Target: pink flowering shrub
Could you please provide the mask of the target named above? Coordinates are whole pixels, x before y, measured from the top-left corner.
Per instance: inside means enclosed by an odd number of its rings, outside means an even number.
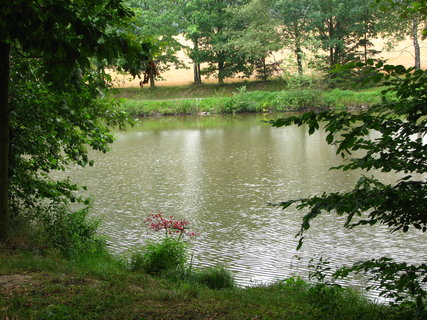
[[[198,233],[188,231],[189,221],[182,219],[175,219],[172,215],[166,218],[160,213],[155,214],[150,214],[148,218],[145,221],[149,228],[155,231],[160,231],[164,230],[166,237],[171,237],[174,235],[179,235],[177,240],[180,240],[183,235],[191,237],[197,236]]]
[[[159,242],[154,242],[148,241],[141,251],[134,253],[131,257],[130,265],[132,270],[141,270],[150,274],[159,274],[163,272],[184,272],[188,257],[188,244],[182,240],[183,236],[193,237],[199,235],[194,232],[189,232],[189,221],[182,219],[176,219],[172,216],[166,217],[159,213],[149,215],[145,222],[149,229],[159,232],[164,232],[166,237]]]

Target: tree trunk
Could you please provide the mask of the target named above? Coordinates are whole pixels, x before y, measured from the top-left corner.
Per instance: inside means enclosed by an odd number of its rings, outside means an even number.
[[[154,89],[155,87],[155,78],[154,80],[155,74],[154,75],[155,71],[156,70],[150,69],[149,78],[150,84],[150,88]]]
[[[366,66],[367,64],[368,57],[367,48],[367,34],[365,31],[364,38],[364,62]]]
[[[194,80],[194,84],[201,84],[201,78],[200,67],[200,63],[193,61]],[[193,44],[193,51],[196,55],[197,58],[197,53],[199,49],[198,44],[198,40],[197,38],[193,38],[192,40]]]
[[[200,64],[196,63],[195,63],[193,63],[194,79],[194,84],[201,84],[200,66]]]
[[[419,70],[421,68],[420,55],[420,50],[418,36],[418,32],[419,22],[417,17],[415,17],[412,22],[412,36],[414,49],[415,63],[415,69]]]
[[[295,47],[295,53],[297,65],[297,67],[299,75],[303,75],[302,55],[301,36],[300,27],[298,23],[299,22],[294,22],[293,26],[293,30],[295,42],[294,41]]]
[[[198,77],[199,84],[203,83],[202,82],[201,75],[201,70],[200,63],[197,63],[197,67]]]
[[[301,47],[297,44],[295,52],[297,63],[298,72],[301,76],[303,73],[302,56],[302,52]]]
[[[9,178],[8,174],[9,170],[9,136],[10,114],[8,98],[9,84],[9,68],[10,60],[9,56],[10,50],[10,45],[6,43],[0,42],[0,241],[5,240],[8,236],[10,225],[10,217],[8,197],[9,189]]]
[[[329,64],[331,68],[332,68],[332,67],[334,64],[334,56],[335,56],[334,52],[334,48],[332,47],[330,47],[329,50]]]
[[[264,56],[262,59],[263,76],[263,81],[266,82],[267,82],[268,76],[267,72],[266,59]]]
[[[329,64],[331,68],[335,63],[334,58],[336,53],[334,51],[334,47],[331,43],[329,46]],[[328,21],[328,34],[329,40],[332,40],[334,37],[334,31],[332,18],[331,17]]]
[[[224,61],[220,60],[218,62],[218,82],[219,84],[223,84],[224,82],[224,77],[223,73],[224,69]]]

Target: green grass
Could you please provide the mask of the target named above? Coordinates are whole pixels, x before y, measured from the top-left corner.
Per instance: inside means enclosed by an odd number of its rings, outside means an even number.
[[[222,289],[233,288],[236,286],[234,277],[233,277],[232,273],[222,266],[215,267],[209,267],[194,273],[193,278],[196,283],[202,284],[212,289]]]
[[[236,319],[388,319],[388,308],[368,301],[355,291],[347,289],[337,291],[331,290],[320,291],[299,278],[295,278],[268,286],[212,290],[200,284],[179,279],[174,281],[159,277],[153,277],[143,273],[129,271],[124,263],[113,258],[107,254],[96,256],[81,256],[72,260],[67,260],[53,254],[43,256],[30,253],[8,252],[0,250],[0,319]]]
[[[385,89],[382,87],[377,88],[373,88],[361,91],[344,90],[336,89],[329,91],[324,92],[323,96],[327,104],[336,108],[342,109],[347,108],[357,108],[363,106],[368,106],[377,103],[381,102],[381,91]]]
[[[154,89],[133,87],[127,88],[114,89],[113,96],[117,98],[123,98],[143,100],[160,100],[171,99],[194,98],[221,97],[231,97],[235,91],[245,85],[248,91],[278,91],[283,90],[286,84],[282,79],[275,79],[267,82],[259,81],[247,81],[228,83],[222,85],[214,84],[191,85],[175,86],[159,86]]]
[[[304,111],[314,109],[356,109],[365,107],[380,102],[382,88],[378,88],[361,91],[342,90],[338,89],[326,91],[322,91],[318,89],[296,89],[277,91],[249,91],[246,86],[239,89],[241,90],[236,90],[231,97],[192,98],[184,99],[154,100],[130,99],[121,98],[121,105],[124,110],[135,116],[171,115],[209,113],[265,112]]]

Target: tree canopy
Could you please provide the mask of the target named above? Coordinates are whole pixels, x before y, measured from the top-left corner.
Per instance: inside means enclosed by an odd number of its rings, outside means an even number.
[[[337,154],[341,154],[346,160],[345,164],[333,169],[352,170],[363,170],[367,173],[362,175],[352,190],[321,194],[306,198],[283,201],[280,205],[284,210],[295,203],[298,209],[309,210],[304,217],[300,231],[297,236],[300,237],[298,248],[302,245],[304,238],[315,218],[325,212],[331,212],[346,217],[344,227],[351,229],[361,225],[371,225],[382,224],[388,227],[392,232],[416,230],[425,233],[427,229],[427,183],[425,177],[427,170],[427,150],[424,139],[427,135],[427,72],[398,66],[375,64],[371,59],[368,63],[371,72],[377,72],[372,80],[381,81],[388,88],[383,91],[383,102],[357,114],[346,112],[308,112],[301,116],[293,116],[270,122],[277,127],[292,125],[307,125],[310,134],[320,129],[321,122],[327,134],[326,141],[337,146]],[[405,301],[404,305],[397,305],[397,308],[414,305],[412,316],[417,319],[424,319],[427,313],[426,304],[427,291],[425,287],[427,280],[427,264],[410,265],[402,261],[396,262],[386,257],[356,263],[352,266],[342,268],[335,273],[335,277],[346,276],[352,271],[368,273],[374,282],[373,287],[378,287],[384,296],[393,298],[395,303]],[[396,182],[388,185],[374,176],[376,171],[396,173]],[[373,131],[377,132],[376,137],[372,138],[367,134]],[[396,98],[387,98],[386,93],[394,93]],[[355,151],[361,152],[362,156],[356,156]]]
[[[148,47],[144,42],[133,37],[130,31],[132,13],[120,0],[66,1],[47,0],[41,1],[15,1],[2,1],[2,9],[0,13],[0,199],[0,239],[5,240],[10,229],[10,208],[41,205],[43,197],[52,201],[77,200],[73,193],[77,186],[65,181],[52,181],[46,176],[50,170],[62,168],[71,161],[83,166],[89,163],[86,145],[105,152],[112,137],[107,128],[111,125],[124,123],[126,117],[99,98],[105,95],[109,77],[105,71],[105,67],[117,67],[135,75],[141,72],[146,64]]]

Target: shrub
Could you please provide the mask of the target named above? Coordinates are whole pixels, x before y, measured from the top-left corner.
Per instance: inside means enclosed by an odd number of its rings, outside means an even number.
[[[181,114],[193,114],[198,112],[200,108],[200,99],[184,99],[176,103],[176,113]]]
[[[39,221],[43,238],[43,242],[49,247],[59,249],[63,255],[70,256],[86,252],[93,252],[104,250],[106,246],[105,240],[101,238],[97,235],[97,229],[99,225],[98,221],[88,220],[89,207],[73,212],[64,206],[56,206],[39,216]]]
[[[235,93],[229,101],[224,110],[224,112],[234,113],[237,112],[258,112],[269,108],[271,104],[274,99],[275,93],[273,92],[257,91],[247,92],[245,86],[243,86]]]
[[[313,85],[313,81],[312,77],[304,75],[296,74],[288,74],[284,76],[284,79],[286,83],[286,89],[290,90],[303,89],[311,88]]]
[[[293,90],[279,92],[276,96],[273,103],[273,107],[275,111],[284,111],[288,109],[295,110],[301,109],[300,110],[316,108],[320,108],[324,107],[325,103],[323,100],[322,95],[320,90],[308,89],[291,89]]]
[[[233,112],[231,113],[239,112],[247,110],[254,108],[254,106],[255,102],[253,100],[249,99],[247,95],[246,86],[243,86],[236,91],[233,95],[229,102],[226,106],[225,112]]]
[[[63,255],[68,257],[80,255],[86,253],[90,254],[106,252],[106,241],[97,234],[98,223],[100,222],[88,219],[88,215],[90,207],[86,207],[76,211],[72,211],[67,205],[58,203],[51,203],[53,204],[33,208],[30,210],[23,209],[17,214],[13,216],[12,224],[15,231],[8,240],[8,246],[43,252],[51,250],[57,251]]]
[[[189,221],[182,219],[177,219],[172,216],[166,217],[159,213],[150,215],[145,221],[148,228],[157,232],[165,232],[165,237],[160,243],[148,242],[143,249],[142,252],[134,253],[131,257],[130,265],[132,270],[136,271],[139,270],[151,274],[158,274],[167,271],[183,271],[187,260],[187,244],[183,240],[183,236],[192,237],[199,235],[194,232],[188,232]]]
[[[219,267],[211,267],[200,271],[195,273],[194,277],[196,282],[200,284],[204,285],[211,289],[229,289],[235,287],[235,280],[231,272],[227,270],[223,266]]]
[[[132,271],[142,271],[149,274],[159,274],[166,271],[179,270],[183,270],[187,260],[187,249],[185,243],[173,238],[166,238],[158,243],[151,242],[147,243],[141,252],[134,253],[131,257],[130,266]]]

